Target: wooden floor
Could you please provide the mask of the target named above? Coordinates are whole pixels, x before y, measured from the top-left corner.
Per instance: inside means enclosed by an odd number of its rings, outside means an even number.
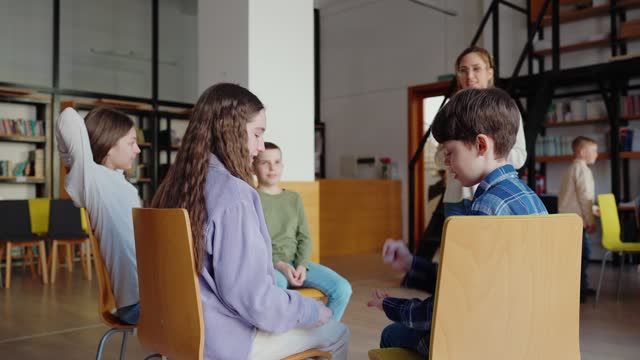
[[[63,270],[59,274],[56,284],[44,286],[32,279],[28,271],[23,274],[19,269],[15,269],[11,289],[0,289],[0,359],[94,359],[98,341],[106,329],[100,322],[97,315],[97,282],[84,280],[78,263],[74,271],[70,274]],[[600,304],[596,307],[592,300],[581,308],[581,347],[583,360],[616,360],[640,358],[640,273],[629,267],[623,278],[623,291],[620,301],[616,301],[615,284],[617,269],[609,268],[606,273],[604,291]],[[371,289],[377,287],[387,289],[392,295],[407,297],[424,297],[423,293],[398,287],[400,276],[386,268],[378,255],[363,255],[323,259],[323,263],[335,269],[351,281],[354,293],[343,320],[351,329],[350,359],[366,359],[366,351],[377,346],[380,332],[389,322],[381,312],[366,307]],[[143,359],[147,354],[133,337],[128,343],[127,359]],[[120,335],[115,335],[107,345],[105,359],[117,358]],[[599,266],[593,263],[590,268],[590,276],[594,288]]]

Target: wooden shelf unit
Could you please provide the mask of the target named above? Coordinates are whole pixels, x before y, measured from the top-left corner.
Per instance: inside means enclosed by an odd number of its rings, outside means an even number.
[[[572,126],[589,125],[606,124],[608,120],[607,118],[598,118],[600,119],[582,120],[575,121],[559,122],[548,122],[544,123],[544,126],[548,128],[557,127],[567,127]]]
[[[581,20],[603,16],[608,16],[610,13],[610,3],[601,5],[588,7],[580,9],[568,11],[560,12],[559,22],[562,24]],[[629,10],[640,7],[640,0],[622,0],[617,2],[616,7],[619,9],[625,9]],[[552,18],[550,14],[543,17],[542,26],[551,26],[552,22]]]
[[[536,162],[544,163],[557,162],[562,162],[571,161],[574,159],[574,155],[559,155],[557,156],[536,156]],[[640,152],[620,152],[620,159],[640,159]],[[603,152],[599,152],[597,160],[606,160],[610,159],[609,153]]]
[[[9,142],[32,143],[45,143],[46,141],[46,136],[35,136],[15,135],[0,135],[0,141]]]
[[[44,177],[28,176],[0,176],[0,182],[4,183],[27,184],[45,184],[46,182],[46,178]]]

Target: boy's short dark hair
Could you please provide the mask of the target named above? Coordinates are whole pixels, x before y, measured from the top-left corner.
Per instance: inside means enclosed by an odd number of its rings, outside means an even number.
[[[271,150],[275,149],[280,150],[280,149],[275,143],[269,142],[264,142],[265,150]]]
[[[577,136],[572,142],[572,149],[575,155],[576,154],[578,153],[580,149],[587,145],[597,145],[597,143],[594,139],[584,136]]]
[[[478,135],[483,134],[492,138],[495,143],[495,158],[503,158],[508,155],[515,143],[520,121],[520,113],[514,101],[505,91],[498,88],[488,88],[486,89],[467,89],[459,91],[437,114],[432,125],[432,132],[435,140],[441,143],[453,140],[458,140],[468,144],[474,144]]]

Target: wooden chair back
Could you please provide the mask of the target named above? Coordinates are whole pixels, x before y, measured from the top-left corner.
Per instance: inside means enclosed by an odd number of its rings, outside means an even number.
[[[88,214],[85,208],[81,210],[86,225],[86,231],[89,237],[98,281],[99,291],[99,317],[105,325],[113,329],[133,329],[135,326],[123,323],[113,312],[116,310],[116,305],[110,281],[111,281],[110,275],[101,256],[100,245],[100,241],[94,234]]]
[[[133,217],[139,285],[141,314],[138,325],[138,335],[140,342],[145,348],[172,359],[203,359],[204,329],[198,275],[195,271],[190,223],[187,211],[183,209],[153,209],[135,208],[133,212]]]
[[[443,234],[442,260],[439,271],[431,339],[430,358],[439,360],[454,359],[555,359],[580,360],[579,335],[579,304],[582,226],[582,220],[575,214],[493,217],[481,216],[451,217],[446,221]]]

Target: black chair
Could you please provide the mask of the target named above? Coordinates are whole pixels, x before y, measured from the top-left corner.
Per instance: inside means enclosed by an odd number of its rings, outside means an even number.
[[[30,249],[38,245],[39,265],[41,269],[42,282],[47,285],[48,279],[45,243],[46,236],[35,236],[31,231],[31,222],[28,203],[28,200],[5,200],[0,202],[0,242],[4,243],[4,246],[0,247],[0,260],[6,250],[5,286],[7,288],[11,287],[12,251],[13,247],[20,247]]]
[[[77,208],[70,199],[59,199],[50,201],[50,209],[48,235],[51,240],[51,283],[55,282],[57,270],[59,264],[58,249],[60,245],[66,246],[66,254],[65,256],[68,272],[72,272],[73,266],[74,249],[77,245],[81,246],[81,259],[82,267],[85,279],[91,280],[91,256],[89,235],[82,229],[81,214],[81,209]]]

